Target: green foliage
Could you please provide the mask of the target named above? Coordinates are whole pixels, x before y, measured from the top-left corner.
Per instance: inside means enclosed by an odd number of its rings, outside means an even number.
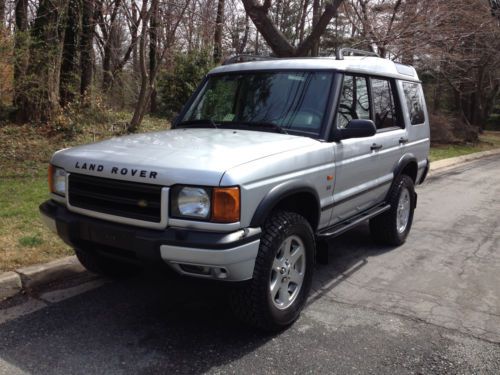
[[[18,241],[21,246],[28,247],[36,247],[42,244],[43,242],[43,240],[38,236],[40,235],[34,235],[32,236],[25,236],[20,238],[19,241]]]
[[[177,54],[174,58],[174,67],[172,71],[166,72],[160,75],[158,81],[159,104],[161,112],[170,117],[179,112],[184,104],[189,98],[205,75],[213,66],[212,56],[207,52],[198,52],[200,51],[186,54]]]

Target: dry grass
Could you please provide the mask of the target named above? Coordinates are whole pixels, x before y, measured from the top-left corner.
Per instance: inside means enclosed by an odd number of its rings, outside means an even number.
[[[72,253],[71,249],[45,227],[39,218],[38,206],[49,197],[46,177],[47,165],[53,152],[62,148],[109,138],[123,133],[124,122],[132,116],[128,113],[108,113],[103,121],[81,126],[71,140],[64,134],[48,133],[47,129],[28,125],[0,125],[0,272],[55,259]],[[161,130],[168,128],[168,122],[162,119],[146,118],[140,130],[142,132]]]
[[[475,144],[455,145],[448,145],[432,146],[430,153],[430,157],[431,161],[435,161],[439,160],[463,155],[500,148],[500,131],[485,131],[483,134],[479,135],[479,142]]]

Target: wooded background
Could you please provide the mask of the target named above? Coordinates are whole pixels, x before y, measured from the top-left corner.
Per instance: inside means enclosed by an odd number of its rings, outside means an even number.
[[[135,132],[146,113],[170,118],[178,111],[207,71],[235,53],[282,56],[332,56],[340,46],[376,51],[381,57],[416,66],[423,82],[431,118],[434,141],[475,141],[478,133],[487,126],[500,128],[500,0],[262,0],[124,0],[0,0],[0,120],[46,126],[55,124],[64,129],[66,118],[76,111],[125,110],[131,112],[126,131]]]

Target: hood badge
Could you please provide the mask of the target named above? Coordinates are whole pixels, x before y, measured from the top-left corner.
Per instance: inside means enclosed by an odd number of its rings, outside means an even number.
[[[75,169],[78,169],[99,172],[124,176],[130,176],[135,177],[135,176],[143,178],[156,179],[158,175],[158,172],[149,170],[145,170],[132,168],[121,168],[114,166],[110,167],[106,167],[101,164],[90,163],[77,161],[75,164]]]

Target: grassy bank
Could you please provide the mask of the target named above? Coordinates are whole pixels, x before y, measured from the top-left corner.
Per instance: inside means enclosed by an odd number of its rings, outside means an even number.
[[[40,220],[38,209],[39,204],[48,199],[47,174],[48,162],[53,152],[59,149],[109,138],[123,133],[125,121],[130,118],[130,114],[111,112],[99,122],[91,124],[83,122],[70,139],[66,132],[56,132],[47,135],[47,130],[27,125],[0,125],[0,272],[47,261],[72,254],[72,250],[47,229]],[[141,132],[155,131],[167,128],[168,122],[161,119],[147,117],[140,128]]]
[[[112,112],[101,118],[101,121],[91,115],[76,128],[70,138],[66,132],[54,132],[48,135],[47,130],[31,126],[0,125],[0,272],[55,259],[72,253],[71,249],[46,229],[39,218],[38,205],[48,198],[46,175],[48,161],[53,152],[59,149],[100,140],[123,134],[125,121],[130,118],[130,114]],[[431,161],[500,147],[500,132],[486,132],[480,137],[481,141],[478,145],[452,146],[439,146],[431,149]],[[164,119],[146,118],[140,130],[142,132],[154,131],[167,128],[168,124]]]
[[[437,146],[431,147],[430,153],[430,157],[431,161],[435,161],[443,159],[455,157],[469,154],[493,149],[500,148],[500,132],[486,131],[481,135],[479,137],[480,141],[478,144],[470,145],[447,145]]]

